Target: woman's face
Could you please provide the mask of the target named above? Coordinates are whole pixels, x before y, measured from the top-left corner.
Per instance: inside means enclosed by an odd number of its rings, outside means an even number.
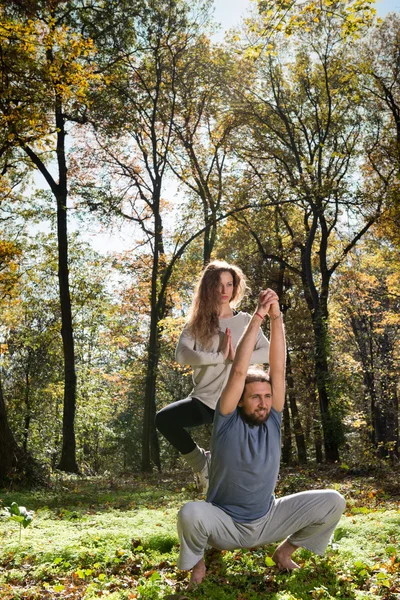
[[[220,304],[223,305],[225,304],[228,305],[232,298],[233,293],[234,289],[234,284],[232,274],[228,271],[222,271],[220,275],[220,282],[217,288],[217,292],[219,295]]]

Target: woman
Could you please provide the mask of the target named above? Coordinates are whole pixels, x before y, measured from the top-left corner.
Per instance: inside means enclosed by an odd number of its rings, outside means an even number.
[[[197,445],[185,429],[213,422],[215,407],[225,386],[238,342],[251,317],[248,313],[238,312],[234,309],[241,301],[247,288],[244,275],[240,269],[223,261],[213,261],[205,268],[197,285],[188,321],[179,339],[176,351],[176,361],[180,364],[193,366],[193,389],[187,398],[170,404],[156,414],[156,427],[174,447],[178,449],[195,473],[197,486],[205,492],[208,482],[208,473],[209,453]],[[267,363],[269,358],[269,342],[260,330],[252,356],[251,363]]]

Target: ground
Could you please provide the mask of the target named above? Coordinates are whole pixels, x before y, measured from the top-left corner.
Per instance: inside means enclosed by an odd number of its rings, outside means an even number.
[[[356,472],[343,465],[339,467],[283,469],[278,483],[277,496],[313,488],[335,488],[346,497],[347,507],[326,555],[322,559],[302,550],[296,556],[302,568],[292,573],[279,573],[270,560],[275,546],[230,552],[209,552],[206,557],[207,579],[196,589],[187,591],[188,574],[177,570],[175,564],[179,548],[176,530],[176,516],[180,506],[187,501],[202,498],[195,491],[189,472],[165,473],[116,479],[109,476],[88,479],[55,476],[49,488],[33,491],[0,490],[0,509],[14,502],[36,512],[32,524],[23,530],[20,542],[18,524],[3,517],[0,521],[0,599],[7,600],[85,599],[106,598],[110,600],[148,599],[277,600],[339,599],[360,600],[400,600],[400,469],[379,468]]]

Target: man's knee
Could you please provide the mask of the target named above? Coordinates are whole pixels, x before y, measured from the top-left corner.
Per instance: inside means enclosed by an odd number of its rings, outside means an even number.
[[[330,506],[331,511],[340,515],[344,512],[346,505],[346,501],[344,497],[338,492],[334,490],[328,490],[328,498]]]
[[[179,510],[178,515],[178,525],[181,529],[185,530],[189,527],[195,527],[202,523],[204,519],[204,509],[203,511],[204,502],[188,502]]]

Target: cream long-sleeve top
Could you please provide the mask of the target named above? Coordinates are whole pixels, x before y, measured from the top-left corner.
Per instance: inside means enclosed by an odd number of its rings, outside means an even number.
[[[221,347],[226,328],[231,329],[232,342],[235,349],[245,328],[251,319],[249,313],[239,312],[232,317],[219,319],[219,332],[212,337],[212,342],[208,349],[203,348],[190,334],[186,325],[178,341],[175,357],[178,364],[191,365],[193,369],[192,377],[194,386],[189,396],[197,398],[210,408],[215,409],[217,402],[220,397],[228,379],[232,363],[229,359],[225,359]],[[269,362],[269,341],[260,329],[251,358],[251,364],[261,364]]]

